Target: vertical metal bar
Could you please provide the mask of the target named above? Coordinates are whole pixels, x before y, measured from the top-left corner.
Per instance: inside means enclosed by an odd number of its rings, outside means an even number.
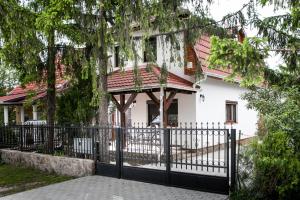
[[[20,150],[21,152],[23,148],[23,127],[21,126],[19,126],[19,130],[20,144],[19,143],[20,147],[19,146]]]
[[[218,172],[220,172],[220,149],[221,151],[220,146],[220,123],[218,123]]]
[[[138,154],[135,154],[139,156],[137,158],[138,162],[140,160],[142,160],[140,154],[141,156],[141,146],[142,146],[141,142],[142,144],[141,139],[141,135],[142,137],[144,136],[140,134],[144,134],[140,132],[143,132],[143,125],[142,123],[141,127],[142,128],[138,127],[138,135],[139,133],[137,141],[138,140],[139,141],[138,144]]]
[[[162,143],[163,139],[161,138],[164,137],[163,133],[164,135],[164,131],[162,127],[158,128],[160,129],[160,133],[159,144],[159,157],[160,155],[159,160],[159,166],[161,166],[162,157],[161,159],[162,151],[163,151],[162,148],[163,144]]]
[[[91,134],[92,140],[92,145],[91,143],[92,153],[92,157],[95,161],[96,157],[95,154],[95,141],[96,143],[95,131],[94,124],[92,127],[92,133],[91,131],[92,136]]]
[[[242,133],[241,130],[239,130],[238,143],[237,156],[236,160],[237,158],[236,162],[237,164],[236,167],[237,165],[236,171],[237,176],[239,173],[239,168],[240,154],[240,148],[241,142],[240,144],[241,138]]]
[[[153,141],[154,137],[153,136],[155,135],[152,135],[156,133],[154,132],[153,131],[153,127],[150,127],[150,137],[148,143],[148,145],[150,141],[150,145],[147,152],[150,150],[150,156],[151,162],[152,164],[154,160],[152,159],[153,157],[152,158],[153,154]],[[146,154],[149,156],[149,153]]]
[[[169,186],[171,179],[171,173],[170,175],[171,169],[171,158],[170,160],[171,155],[170,150],[171,150],[170,145],[170,129],[165,129],[164,133],[165,137],[164,136],[165,151],[166,155],[165,153],[166,159],[166,182]]]
[[[190,165],[192,171],[193,162],[192,161],[193,155],[192,157],[193,150],[192,152],[193,146],[193,138],[192,140],[193,135],[192,122],[190,125],[190,146],[191,144],[190,149],[190,163],[191,167]]]
[[[116,154],[115,153],[116,157],[116,165],[118,173],[117,175],[119,179],[120,177],[121,179],[122,173],[121,175],[122,161],[122,136],[123,138],[122,132],[122,128],[118,127],[115,132],[117,133],[116,142],[116,152],[115,150]]]
[[[236,129],[231,129],[231,139],[230,137],[231,141],[231,183],[230,187],[231,191],[234,191],[236,183]]]
[[[104,151],[106,152],[106,159],[109,164],[110,162],[111,158],[110,160],[109,145],[108,147],[109,141],[109,127],[105,125],[104,126],[105,131],[104,134],[105,132],[104,139],[105,137],[105,141],[104,145],[105,143],[104,149],[105,147]],[[107,148],[109,149],[106,149]]]
[[[175,128],[175,149],[176,153],[175,151],[176,163],[176,169],[177,167],[178,161],[177,148],[178,150],[177,136],[177,132],[178,128]]]
[[[142,144],[141,142],[142,150],[142,159],[140,159],[144,161],[145,159],[145,150],[144,152],[145,149],[145,144],[146,146],[145,141],[146,136],[145,138],[144,135],[145,134],[147,133],[145,133],[145,129],[146,128],[142,127]]]
[[[183,154],[182,150],[183,152],[182,139],[182,127],[180,124],[180,148],[181,146],[180,154],[181,154],[180,158],[181,162],[180,161],[181,168],[182,170],[183,161],[182,157],[183,159]]]
[[[207,172],[209,168],[208,169],[209,163],[209,159],[208,155],[209,149],[208,150],[209,142],[209,135],[208,122],[207,125],[207,134],[206,149],[206,157],[207,161],[206,159],[207,168]]]
[[[188,157],[187,159],[188,154],[187,156],[188,152],[188,142],[187,129],[187,125],[185,122],[185,165],[187,170],[187,163]]]
[[[195,137],[196,141],[195,145],[196,151],[196,172],[198,169],[198,139],[197,134],[198,136],[198,129],[197,124],[196,122],[195,135],[196,133]]]
[[[215,133],[214,129],[215,131],[214,127],[214,123],[212,123],[212,149],[213,147],[212,154],[212,169],[214,173],[215,166],[214,153],[215,155],[214,145],[214,141]]]
[[[203,153],[204,155],[203,149],[204,151],[203,142],[203,124],[201,121],[201,169],[203,172]]]
[[[228,181],[229,181],[229,135],[230,137],[229,129],[226,129],[225,133],[224,133],[226,144],[226,145],[224,153],[225,161],[224,163],[226,168],[224,169],[226,169],[226,173]]]

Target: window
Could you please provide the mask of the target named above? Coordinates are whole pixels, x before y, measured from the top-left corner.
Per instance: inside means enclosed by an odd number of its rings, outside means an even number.
[[[237,102],[233,101],[226,101],[226,122],[229,123],[237,123]]]
[[[119,47],[120,46],[115,46],[114,53],[114,67],[117,67],[115,68],[120,67],[120,65],[119,67],[120,62]]]
[[[148,108],[148,125],[155,124],[159,125],[160,123],[159,109],[157,107],[154,103],[153,101],[149,100],[148,102],[147,100]],[[171,104],[167,112],[168,125],[171,126],[178,126],[178,101],[176,98]]]
[[[151,37],[146,41],[145,45],[144,56],[144,62],[156,62],[157,58],[157,44],[156,37]]]

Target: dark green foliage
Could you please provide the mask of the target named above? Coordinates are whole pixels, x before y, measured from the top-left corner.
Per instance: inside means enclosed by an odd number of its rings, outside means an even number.
[[[300,14],[299,9],[299,1],[287,0],[260,0],[256,5],[253,0],[247,5],[248,9],[247,16],[242,16],[241,25],[250,24],[258,29],[258,34],[256,38],[247,39],[242,43],[233,40],[213,38],[212,54],[210,60],[211,67],[230,67],[233,71],[232,80],[238,76],[243,78],[242,83],[252,90],[243,97],[249,102],[249,107],[258,111],[261,117],[259,133],[260,138],[251,145],[241,156],[239,175],[237,190],[230,196],[235,199],[300,199],[300,59],[299,54],[300,50],[299,19]],[[260,19],[256,12],[255,6],[274,5],[275,11],[281,8],[290,9],[289,13],[282,15],[268,17],[264,19]],[[284,63],[275,70],[273,66],[269,67],[263,60],[271,51],[275,52],[281,56]],[[232,21],[233,25],[238,23]]]
[[[299,152],[295,151],[294,143],[291,137],[287,133],[280,131],[267,134],[265,138],[261,141],[255,141],[247,150],[243,152],[242,162],[241,164],[243,167],[239,170],[242,170],[239,175],[239,186],[237,191],[230,196],[233,199],[300,199],[300,182],[299,178],[300,174],[300,167]]]
[[[57,100],[57,119],[58,123],[63,124],[70,123],[77,124],[82,123],[87,124],[91,123],[92,117],[95,117],[96,113],[97,107],[93,107],[90,103],[93,96],[92,91],[92,85],[90,79],[83,79],[78,76],[78,82],[71,83],[69,88],[60,95]]]
[[[16,75],[15,71],[10,70],[5,67],[4,66],[0,60],[0,96],[5,96],[7,92],[8,92],[13,88],[16,83]],[[4,111],[2,106],[0,106],[0,125],[4,123]],[[15,113],[10,111],[9,114],[9,118],[10,120],[14,120],[15,118]]]

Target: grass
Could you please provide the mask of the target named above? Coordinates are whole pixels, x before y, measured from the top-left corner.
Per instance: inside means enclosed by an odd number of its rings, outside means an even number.
[[[3,196],[35,188],[61,182],[72,179],[72,177],[56,175],[57,174],[52,174],[44,172],[34,169],[14,166],[0,163],[0,197]]]

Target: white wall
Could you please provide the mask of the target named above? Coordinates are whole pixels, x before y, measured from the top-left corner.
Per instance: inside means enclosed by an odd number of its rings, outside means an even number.
[[[201,84],[201,91],[197,92],[197,105],[196,109],[198,114],[196,114],[198,123],[203,122],[208,122],[210,123],[215,122],[219,122],[223,124],[226,120],[225,111],[226,100],[238,102],[237,109],[237,123],[232,126],[238,130],[241,130],[245,136],[251,136],[255,134],[256,130],[256,125],[258,118],[257,112],[253,110],[249,110],[246,106],[247,102],[241,99],[241,95],[248,91],[247,89],[239,87],[237,84],[233,84],[225,82],[224,81],[211,78],[206,78],[208,79]],[[205,98],[204,103],[200,99],[200,94],[204,94]],[[227,126],[230,128],[230,125]]]
[[[176,94],[175,98],[173,98],[178,100],[178,112],[179,114],[178,119],[178,123],[191,123],[189,122],[195,123],[196,121],[196,113],[195,109],[196,105],[196,101],[195,100],[196,94]],[[148,110],[146,101],[151,99],[146,95],[147,94],[141,93],[136,97],[136,104],[131,110],[132,123],[138,123],[142,124],[147,125],[148,119]],[[154,93],[159,100],[159,93],[157,92],[158,93]],[[169,93],[167,93],[168,97]]]
[[[256,130],[256,125],[258,118],[256,111],[247,109],[246,105],[246,101],[241,99],[241,95],[245,93],[248,89],[241,88],[236,84],[232,84],[219,80],[211,78],[206,78],[208,79],[201,84],[201,89],[197,93],[191,94],[176,94],[175,99],[178,99],[178,122],[181,123],[198,123],[198,127],[203,122],[206,126],[207,121],[211,125],[214,121],[215,127],[219,121],[223,127],[226,119],[225,112],[225,105],[226,100],[238,102],[237,109],[237,123],[233,124],[233,127],[242,131],[245,136],[251,136],[255,134]],[[136,105],[132,109],[132,122],[147,124],[147,105],[146,101],[150,100],[146,94],[140,92],[136,99]],[[200,94],[204,94],[205,98],[204,103],[200,98]],[[159,97],[159,93],[153,93],[158,97]],[[226,126],[230,128],[230,123]]]
[[[169,71],[188,80],[193,81],[194,81],[194,77],[190,76],[184,74],[184,34],[179,32],[176,36],[177,40],[179,44],[180,48],[179,50],[176,49],[171,47],[171,42],[166,40],[166,36],[158,36],[157,39],[157,60],[156,64],[160,67],[162,67],[163,63],[165,62]],[[147,64],[143,62],[143,51],[144,53],[143,46],[141,40],[136,40],[135,43],[138,55],[138,65],[139,65]],[[114,52],[110,50],[109,55],[112,55],[109,59],[109,64],[113,67],[115,66],[114,59]],[[134,65],[134,61],[132,60],[128,60],[126,66],[124,67],[133,67]],[[137,32],[133,35],[138,36],[142,35],[142,33],[141,32]],[[172,63],[171,60],[172,54],[175,60]],[[109,71],[112,71],[117,69],[109,69]]]
[[[147,125],[147,112],[148,112],[146,100],[150,100],[146,94],[142,93],[141,93],[137,95],[136,100],[136,105],[132,108],[131,113],[132,123],[138,123],[142,124],[143,123],[146,127]]]

